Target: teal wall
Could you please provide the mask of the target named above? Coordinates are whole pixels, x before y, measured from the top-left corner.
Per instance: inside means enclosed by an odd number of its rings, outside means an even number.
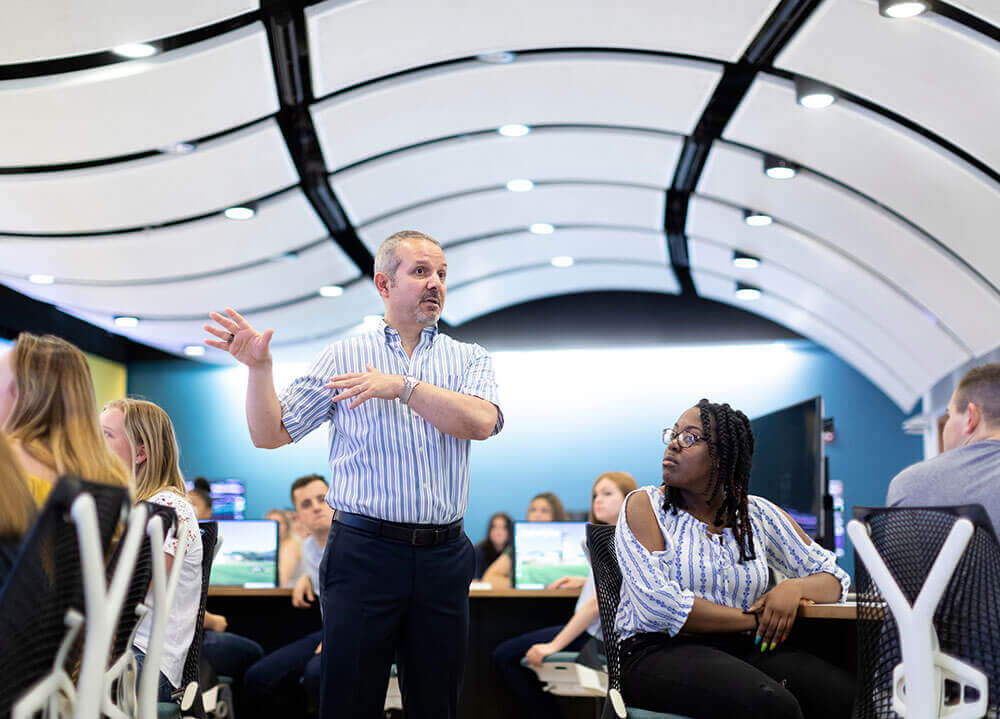
[[[837,440],[825,448],[831,463],[831,478],[844,480],[848,518],[853,505],[882,505],[888,484],[897,471],[922,458],[921,438],[904,435],[899,427],[905,415],[875,386],[839,358],[807,341],[716,346],[496,352],[495,359],[507,426],[500,436],[473,446],[467,530],[475,542],[482,537],[489,514],[502,510],[521,519],[530,497],[541,491],[556,491],[569,509],[586,509],[592,480],[604,470],[630,471],[641,484],[660,484],[661,430],[702,396],[732,404],[752,417],[819,394],[825,399],[826,415],[836,418]],[[274,506],[289,506],[288,486],[295,477],[315,471],[328,477],[326,431],[319,430],[298,445],[271,451],[252,448],[244,414],[245,371],[238,367],[220,368],[181,361],[129,364],[129,391],[161,404],[173,418],[182,451],[182,467],[186,476],[242,478],[248,484],[248,517],[258,517]],[[277,366],[279,385],[304,369],[303,365]],[[842,564],[851,569],[850,549]]]

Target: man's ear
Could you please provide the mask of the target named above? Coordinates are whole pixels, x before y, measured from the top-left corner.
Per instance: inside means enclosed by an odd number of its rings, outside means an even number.
[[[375,273],[374,280],[377,292],[383,297],[388,297],[391,283],[390,279],[386,273]]]
[[[967,417],[964,428],[966,433],[970,435],[974,433],[977,430],[983,419],[982,410],[978,405],[970,401],[967,406]]]
[[[135,454],[135,464],[139,465],[146,461],[147,457],[146,451],[144,445],[141,444],[136,447]]]

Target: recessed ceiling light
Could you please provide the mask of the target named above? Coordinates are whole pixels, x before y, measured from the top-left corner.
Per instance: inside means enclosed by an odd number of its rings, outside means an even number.
[[[139,323],[139,318],[132,316],[115,316],[113,319],[115,325],[124,328],[131,328],[136,327]]]
[[[735,293],[735,295],[738,299],[746,301],[752,301],[758,299],[761,295],[761,291],[759,288],[743,283],[737,283]]]
[[[808,109],[821,109],[832,105],[837,99],[836,92],[829,86],[808,78],[797,77],[795,81],[796,97],[797,103]]]
[[[337,297],[343,294],[344,288],[338,285],[325,285],[320,287],[318,291],[321,296],[326,297]]]
[[[759,258],[737,250],[735,250],[733,254],[733,258],[732,262],[735,267],[742,269],[756,269],[760,264],[760,260]]]
[[[797,172],[797,168],[793,163],[773,155],[765,154],[763,162],[763,166],[765,174],[772,179],[782,180],[794,178]]]
[[[204,345],[184,345],[183,350],[184,354],[188,356],[204,356],[206,351]]]
[[[506,137],[521,137],[530,133],[531,128],[526,125],[520,124],[507,124],[502,126],[498,130],[499,134]]]
[[[506,64],[514,61],[515,57],[515,53],[504,51],[503,52],[483,53],[476,56],[477,60],[485,63],[494,64]]]
[[[928,7],[928,3],[923,0],[879,0],[879,14],[885,17],[896,19],[902,19],[915,17],[927,11]]]
[[[255,208],[251,205],[242,205],[225,208],[224,213],[225,217],[234,220],[248,220],[254,217],[256,213]]]
[[[529,191],[534,188],[534,183],[528,179],[513,179],[506,183],[506,187],[509,191],[516,192],[524,192]]]
[[[47,274],[35,273],[28,276],[29,281],[35,284],[44,285],[52,285],[55,281],[54,276]]]
[[[157,49],[154,45],[147,43],[130,43],[115,47],[111,51],[120,56],[131,59],[149,57],[157,53]]]
[[[574,258],[567,256],[556,256],[551,259],[552,266],[559,268],[567,268],[573,266],[574,262]]]
[[[744,220],[747,225],[755,227],[761,227],[770,225],[774,221],[771,216],[761,212],[753,210],[745,209],[744,212]]]
[[[185,142],[177,142],[161,148],[161,152],[168,154],[189,154],[195,150],[196,148],[193,143]]]
[[[529,229],[532,234],[545,235],[552,234],[555,228],[552,224],[544,223],[533,223]]]

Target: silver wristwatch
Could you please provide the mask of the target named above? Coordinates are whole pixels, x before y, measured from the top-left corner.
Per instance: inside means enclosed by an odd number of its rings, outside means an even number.
[[[399,398],[402,404],[407,405],[409,401],[413,391],[419,383],[419,380],[415,377],[407,374],[404,378],[404,385]]]

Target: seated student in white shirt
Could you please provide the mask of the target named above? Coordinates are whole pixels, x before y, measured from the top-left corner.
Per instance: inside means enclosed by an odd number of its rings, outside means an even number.
[[[599,640],[601,636],[599,614],[593,572],[587,578],[565,577],[555,581],[549,588],[582,587],[573,616],[566,625],[539,629],[503,642],[494,650],[494,658],[504,677],[508,686],[517,698],[524,715],[533,719],[547,719],[560,716],[559,709],[554,696],[544,691],[535,673],[519,664],[524,657],[533,666],[540,666],[546,656],[563,650],[578,651],[591,639]],[[634,477],[624,472],[607,472],[600,475],[593,484],[589,521],[600,524],[616,524],[625,495],[637,487]]]
[[[181,686],[183,669],[189,648],[194,637],[202,587],[202,548],[201,535],[194,509],[187,499],[187,490],[179,468],[179,451],[170,417],[159,406],[145,400],[122,399],[108,403],[101,415],[101,424],[108,446],[132,472],[136,501],[146,501],[174,508],[179,523],[176,532],[163,544],[168,575],[176,554],[179,538],[186,533],[188,542],[181,566],[179,580],[167,621],[160,674],[158,701],[170,701],[172,692]],[[152,614],[148,614],[141,622],[135,637],[134,649],[140,669],[147,651],[152,625]],[[145,601],[156,612],[150,593]]]
[[[793,626],[801,602],[838,602],[846,593],[850,577],[836,565],[834,554],[813,543],[786,513],[763,498],[747,493],[754,442],[748,418],[741,412],[703,400],[682,414],[672,429],[664,430],[663,486],[642,488],[629,494],[617,526],[616,553],[624,577],[616,623],[621,639],[623,695],[628,706],[695,717],[747,717],[775,719],[846,719],[851,715],[855,682],[847,672],[801,649],[781,645]],[[769,568],[787,578],[768,590]]]

